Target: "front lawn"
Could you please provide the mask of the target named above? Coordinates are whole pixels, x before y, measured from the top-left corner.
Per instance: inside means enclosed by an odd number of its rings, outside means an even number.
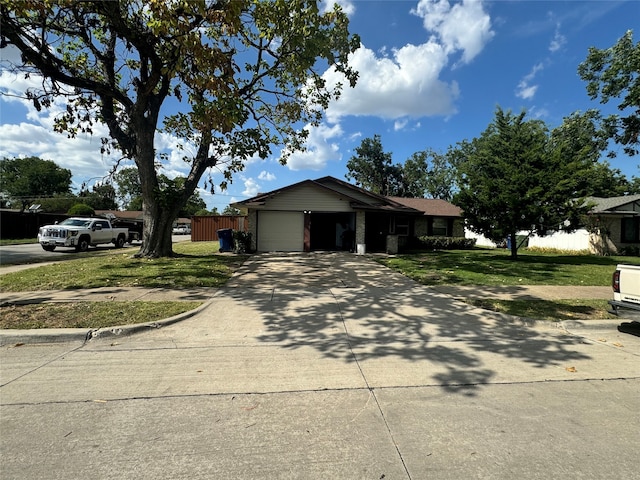
[[[500,249],[478,249],[427,252],[404,254],[393,257],[378,257],[379,262],[425,285],[472,285],[495,286],[532,285],[599,286],[607,286],[611,284],[611,277],[616,265],[620,263],[640,264],[640,257],[578,255],[544,254],[524,251],[519,253],[518,260],[512,260],[508,251]]]

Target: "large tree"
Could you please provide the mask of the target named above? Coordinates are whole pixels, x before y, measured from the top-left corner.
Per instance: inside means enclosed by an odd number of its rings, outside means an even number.
[[[525,119],[526,112],[515,115],[497,108],[494,120],[479,138],[459,144],[457,155],[458,159],[457,166],[459,191],[453,201],[462,208],[464,217],[471,229],[495,241],[510,240],[512,258],[517,259],[516,232],[523,230],[543,235],[568,221],[567,228],[575,227],[578,219],[587,208],[580,200],[586,193],[585,171],[593,165],[593,159],[587,154],[581,142],[572,149],[565,143],[566,137],[563,131],[550,136],[546,126],[542,121]],[[572,131],[574,125],[570,122],[565,131]]]
[[[640,42],[633,43],[633,33],[630,29],[615,45],[606,49],[590,48],[586,60],[578,66],[578,72],[581,78],[587,82],[587,92],[591,99],[600,98],[600,103],[605,104],[616,97],[621,101],[617,107],[621,115],[611,115],[604,118],[604,124],[613,140],[623,146],[624,151],[629,155],[634,155],[639,152],[640,144]]]
[[[281,161],[286,163],[286,155],[302,147],[308,130],[301,127],[302,123],[319,123],[324,109],[343,85],[328,86],[320,73],[329,67],[344,74],[346,83],[354,85],[358,74],[348,66],[348,55],[359,47],[359,38],[348,33],[348,19],[337,4],[332,11],[322,12],[313,0],[240,0],[144,1],[140,0],[32,2],[4,0],[0,7],[2,16],[1,47],[12,45],[20,50],[23,62],[15,67],[16,71],[45,77],[40,90],[25,92],[37,108],[50,107],[53,101],[65,96],[67,110],[57,118],[55,129],[72,136],[82,131],[91,132],[95,120],[107,125],[111,141],[103,140],[104,148],[117,148],[124,157],[136,161],[143,196],[144,233],[140,256],[167,256],[172,254],[171,233],[173,219],[193,193],[204,174],[214,167],[224,173],[223,188],[251,156],[268,157],[274,145],[284,146]],[[190,170],[180,190],[162,191],[158,177],[163,156],[156,153],[155,137],[159,127],[178,138]],[[171,95],[180,103],[177,113],[170,111],[166,101]]]
[[[384,151],[382,144],[380,135],[374,135],[374,138],[367,138],[363,139],[360,146],[355,148],[355,154],[348,160],[347,165],[348,172],[345,176],[348,180],[353,180],[356,185],[377,194],[391,196],[401,196],[402,192],[402,170],[401,166],[392,164],[392,153]]]
[[[71,182],[72,174],[70,170],[59,167],[56,163],[50,160],[44,160],[36,157],[0,159],[0,192],[6,193],[14,202],[20,202],[22,212],[30,203],[40,197],[48,197],[58,194],[67,194],[71,192]]]

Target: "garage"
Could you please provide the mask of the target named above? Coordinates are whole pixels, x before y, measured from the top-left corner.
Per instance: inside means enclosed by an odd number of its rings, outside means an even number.
[[[257,217],[258,221],[257,230],[257,247],[259,251],[267,252],[270,251],[303,251],[304,241],[304,216],[303,212],[278,211],[259,211]]]

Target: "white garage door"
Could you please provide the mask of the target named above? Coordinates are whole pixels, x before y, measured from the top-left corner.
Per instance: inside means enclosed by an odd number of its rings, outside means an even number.
[[[304,214],[300,212],[264,211],[258,212],[258,221],[257,244],[258,251],[304,251]]]

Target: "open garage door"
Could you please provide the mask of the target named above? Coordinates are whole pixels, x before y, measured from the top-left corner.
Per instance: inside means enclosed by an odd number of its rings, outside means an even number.
[[[269,251],[304,251],[304,214],[300,212],[268,211],[260,211],[258,214],[257,247],[258,251],[268,252]]]

